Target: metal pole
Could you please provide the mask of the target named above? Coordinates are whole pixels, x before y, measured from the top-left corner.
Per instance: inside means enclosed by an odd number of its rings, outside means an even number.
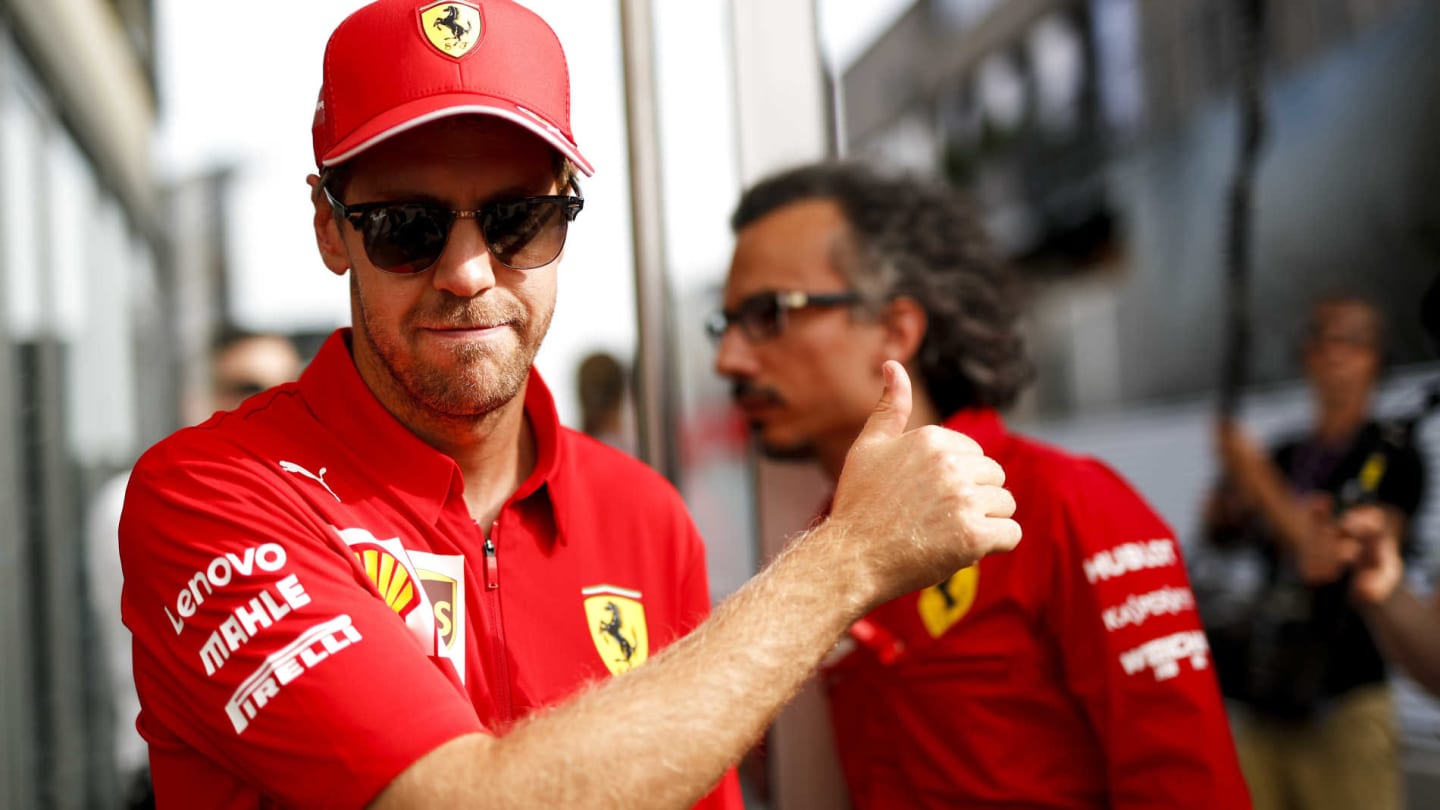
[[[730,0],[734,79],[736,97],[738,164],[741,183],[745,187],[778,170],[823,158],[835,148],[829,101],[818,43],[815,4],[810,0]],[[767,741],[766,752],[773,785],[770,806],[774,810],[824,810],[845,805],[842,779],[833,745],[823,694],[812,680],[778,716]],[[817,466],[761,460],[756,465],[756,501],[762,560],[771,558],[794,532],[804,527],[831,486]]]
[[[1220,420],[1229,421],[1237,417],[1240,393],[1247,379],[1251,326],[1250,290],[1254,179],[1259,153],[1265,134],[1263,71],[1263,0],[1235,0],[1232,5],[1233,27],[1237,48],[1239,97],[1237,160],[1228,194],[1225,251],[1226,284],[1225,288],[1227,317],[1218,406]]]
[[[668,280],[666,274],[658,122],[654,74],[653,19],[650,0],[620,0],[620,13],[627,122],[638,333],[638,347],[635,373],[640,457],[673,483],[679,484],[678,454],[673,438],[676,434],[676,392]]]

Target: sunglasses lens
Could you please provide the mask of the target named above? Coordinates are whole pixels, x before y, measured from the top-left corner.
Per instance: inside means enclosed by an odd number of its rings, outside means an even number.
[[[553,200],[521,199],[490,204],[483,209],[480,222],[489,250],[500,262],[514,269],[532,269],[548,264],[556,258],[563,247],[568,227],[564,202]]]
[[[440,257],[447,239],[452,216],[446,209],[414,203],[404,203],[379,207],[367,212],[363,221],[362,230],[366,252],[372,263],[384,270],[399,273],[417,273],[426,269]]]

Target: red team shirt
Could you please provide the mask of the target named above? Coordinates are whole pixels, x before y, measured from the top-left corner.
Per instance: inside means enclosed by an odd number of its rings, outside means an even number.
[[[561,701],[587,682],[626,672],[702,621],[710,608],[702,543],[678,495],[658,475],[634,459],[559,425],[552,398],[537,373],[530,376],[524,409],[536,439],[537,466],[496,519],[489,544],[466,510],[460,471],[452,460],[420,441],[384,409],[360,379],[348,351],[348,329],[332,335],[301,378],[172,436],[148,451],[134,469],[121,524],[123,618],[134,634],[134,667],[157,797],[162,806],[191,808],[362,807],[409,765],[441,744],[467,732],[498,731],[537,708]],[[700,806],[715,810],[742,806],[733,771]]]
[[[876,808],[1141,808],[1243,810],[1250,807],[1202,629],[1174,533],[1124,481],[1103,465],[1009,434],[993,410],[970,410],[954,415],[945,426],[973,437],[1004,469],[1025,537],[1014,552],[988,557],[936,587],[883,604],[852,630],[858,648],[825,671],[841,763],[857,810]]]

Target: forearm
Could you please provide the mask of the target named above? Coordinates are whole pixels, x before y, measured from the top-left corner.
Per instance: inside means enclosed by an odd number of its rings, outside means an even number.
[[[1399,665],[1409,676],[1432,694],[1440,695],[1440,612],[1435,605],[1427,605],[1402,584],[1384,602],[1361,604],[1360,610],[1382,651],[1389,660]]]
[[[696,800],[745,752],[851,623],[882,600],[928,586],[992,553],[1013,549],[1022,536],[1001,468],[969,438],[931,425],[904,433],[911,406],[909,379],[901,365],[885,363],[886,391],[851,450],[836,489],[830,520],[791,547],[715,612],[701,627],[638,669],[594,687],[563,705],[524,721],[500,738],[472,734],[429,753],[394,780],[375,804],[381,808],[448,806],[507,808],[515,807],[680,808]]]
[[[473,738],[436,761],[403,775],[384,797],[405,800],[377,807],[425,806],[442,803],[486,807],[585,806],[599,808],[683,808],[694,802],[751,746],[840,635],[868,604],[862,583],[837,578],[858,567],[827,562],[837,549],[827,526],[792,547],[715,611],[707,622],[638,669],[594,687],[558,708],[536,714],[500,738]],[[452,782],[458,772],[474,776]]]

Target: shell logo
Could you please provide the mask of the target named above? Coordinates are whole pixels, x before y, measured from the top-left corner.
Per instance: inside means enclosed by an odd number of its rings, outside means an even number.
[[[385,603],[403,619],[420,604],[420,598],[409,570],[391,553],[378,545],[368,544],[352,545],[352,552],[363,567],[367,576],[376,587]]]

